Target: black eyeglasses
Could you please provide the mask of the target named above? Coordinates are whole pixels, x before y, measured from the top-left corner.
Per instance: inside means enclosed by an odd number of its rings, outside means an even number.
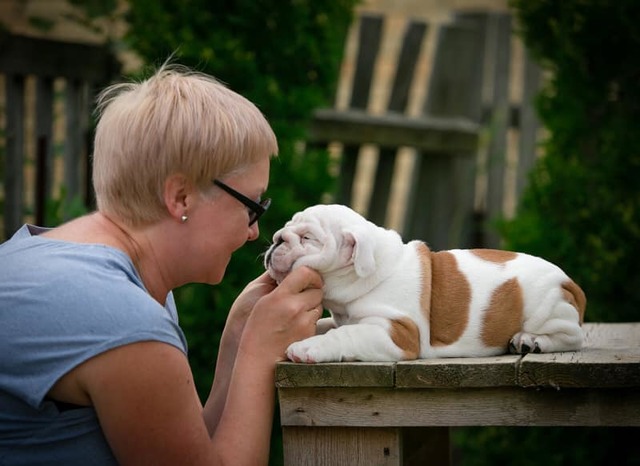
[[[263,200],[258,203],[249,198],[222,182],[214,178],[213,184],[219,187],[245,205],[249,210],[249,226],[251,226],[258,221],[261,216],[267,211],[271,203],[271,199],[269,198]]]

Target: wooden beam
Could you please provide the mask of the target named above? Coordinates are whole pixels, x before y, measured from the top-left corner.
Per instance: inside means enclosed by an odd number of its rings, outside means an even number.
[[[421,150],[445,154],[452,154],[462,152],[471,152],[476,149],[479,133],[479,125],[469,120],[462,118],[409,117],[401,114],[370,115],[363,111],[351,110],[342,111],[323,109],[316,112],[310,128],[309,139],[314,142],[329,142],[336,141],[348,144],[375,144],[381,147],[400,147],[405,146],[414,147]]]
[[[433,389],[412,389],[364,387],[360,388],[338,387],[314,388],[279,388],[281,421],[283,426],[387,427],[456,426],[490,425],[499,426],[640,426],[640,399],[637,393],[637,387],[622,389],[585,388],[575,389],[504,387]]]
[[[79,79],[102,84],[108,76],[113,76],[119,67],[107,47],[85,44],[69,43],[3,33],[0,37],[0,72],[10,74],[26,75],[33,74],[43,77],[63,77],[69,79]]]

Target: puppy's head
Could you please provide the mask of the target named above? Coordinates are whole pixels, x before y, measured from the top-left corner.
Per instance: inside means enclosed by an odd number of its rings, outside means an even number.
[[[367,220],[348,207],[340,205],[315,205],[295,214],[285,226],[274,234],[273,241],[265,256],[264,264],[271,277],[280,283],[291,270],[301,266],[307,266],[316,270],[325,278],[333,274],[345,274],[354,273],[362,279],[376,272],[376,232],[382,229]]]

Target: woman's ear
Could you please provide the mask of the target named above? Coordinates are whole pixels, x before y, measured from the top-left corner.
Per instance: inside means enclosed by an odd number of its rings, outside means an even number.
[[[184,222],[188,214],[191,201],[191,196],[193,192],[193,186],[183,174],[178,173],[171,175],[166,179],[164,184],[163,199],[170,216],[180,221]]]

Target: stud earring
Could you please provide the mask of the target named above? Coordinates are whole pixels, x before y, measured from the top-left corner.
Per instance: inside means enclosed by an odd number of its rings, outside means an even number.
[[[181,222],[184,223],[188,220],[188,216],[184,214],[181,217]]]

